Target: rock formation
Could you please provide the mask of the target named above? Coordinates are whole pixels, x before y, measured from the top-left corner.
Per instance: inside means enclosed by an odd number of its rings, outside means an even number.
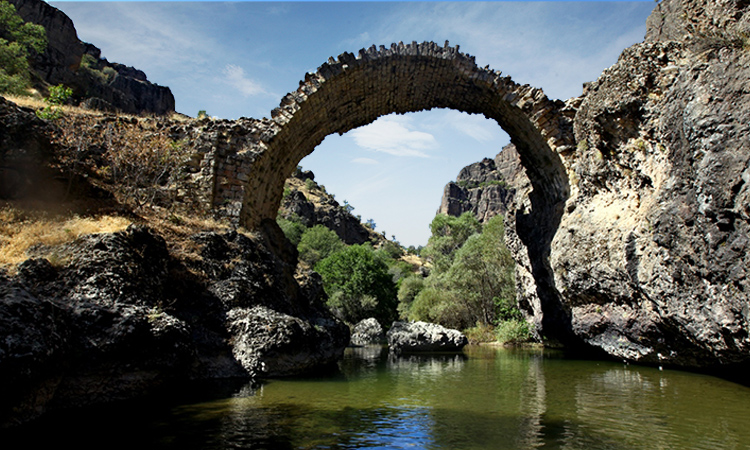
[[[45,91],[45,86],[63,84],[73,89],[75,99],[84,106],[88,106],[100,110],[108,110],[136,114],[147,113],[163,115],[174,111],[175,101],[170,89],[150,83],[143,72],[121,64],[111,63],[101,57],[101,51],[96,47],[79,40],[73,23],[63,12],[40,0],[9,0],[15,7],[18,13],[25,21],[42,25],[47,32],[48,47],[46,52],[33,58],[30,65],[38,78],[37,86]]]
[[[358,346],[373,344],[380,344],[386,341],[384,332],[381,325],[379,323],[376,318],[368,318],[359,322],[353,327],[350,341],[351,345]]]
[[[529,181],[526,176],[518,154],[513,144],[509,144],[493,159],[486,158],[480,162],[464,167],[459,173],[455,182],[449,182],[444,189],[443,196],[437,213],[458,216],[466,212],[470,212],[482,223],[499,214],[504,215],[514,208],[514,204],[518,192],[529,189]]]
[[[383,236],[364,226],[361,222],[360,218],[356,217],[314,181],[314,174],[310,171],[296,170],[287,181],[284,188],[289,192],[283,199],[279,212],[280,216],[289,219],[297,220],[307,227],[318,225],[323,225],[336,233],[346,245],[362,244],[368,242],[376,244],[384,240]]]
[[[394,322],[387,333],[388,346],[395,354],[418,352],[458,351],[468,344],[468,339],[460,331],[446,328],[440,325],[418,321],[416,322]]]
[[[269,223],[263,238],[254,240],[238,233],[202,233],[192,237],[198,256],[180,260],[171,255],[163,238],[138,225],[114,234],[90,235],[57,250],[61,263],[52,264],[46,259],[30,259],[20,265],[16,276],[0,273],[0,376],[0,424],[7,425],[32,419],[46,411],[134,397],[172,383],[194,379],[263,377],[295,374],[337,361],[350,340],[348,327],[332,317],[323,304],[320,279],[295,273],[296,251],[282,248],[286,245],[282,232]]]
[[[702,2],[687,0],[666,0],[658,4],[649,19],[646,40],[625,50],[616,64],[587,86],[574,121],[577,149],[563,159],[571,182],[571,194],[552,245],[549,259],[560,300],[569,314],[573,333],[591,345],[624,360],[697,367],[726,366],[750,361],[750,287],[748,283],[750,231],[750,107],[750,82],[746,38],[750,25],[750,5],[741,1]]]

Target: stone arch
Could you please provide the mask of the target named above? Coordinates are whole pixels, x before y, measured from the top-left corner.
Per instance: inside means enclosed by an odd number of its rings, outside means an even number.
[[[443,46],[430,42],[405,44],[401,43],[360,50],[358,54],[342,53],[337,59],[331,58],[314,73],[307,73],[297,90],[286,95],[272,114],[258,142],[240,213],[240,223],[251,229],[257,229],[263,220],[275,218],[281,201],[284,182],[302,159],[313,151],[329,134],[345,132],[370,123],[386,114],[414,112],[436,108],[448,108],[493,119],[508,133],[517,149],[533,188],[525,208],[513,218],[514,232],[527,249],[529,269],[537,286],[537,305],[526,308],[531,312],[545,322],[567,323],[558,316],[565,315],[555,291],[549,263],[549,249],[570,191],[566,172],[559,153],[573,151],[572,113],[563,102],[548,99],[541,89],[519,84],[489,67],[478,67],[473,56],[462,53],[447,42]]]

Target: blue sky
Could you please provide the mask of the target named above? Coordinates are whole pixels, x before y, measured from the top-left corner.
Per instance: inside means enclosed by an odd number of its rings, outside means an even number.
[[[330,57],[348,51],[354,53],[373,44],[389,46],[393,42],[434,41],[442,44],[446,40],[475,57],[478,65],[500,70],[517,82],[542,88],[550,98],[566,99],[582,94],[582,83],[595,80],[604,69],[614,64],[623,48],[643,40],[646,19],[656,3],[649,1],[627,2],[518,2],[49,2],[72,18],[80,39],[100,47],[104,58],[143,70],[151,81],[172,88],[177,111],[194,117],[200,109],[220,118],[267,117],[285,94],[296,89],[306,72],[313,71]],[[494,121],[449,110],[434,110],[412,114],[384,116],[374,123],[339,136],[330,136],[300,164],[315,173],[316,179],[341,202],[346,199],[365,220],[373,218],[379,230],[395,236],[404,245],[424,245],[429,237],[429,225],[439,205],[444,185],[455,178],[462,166],[493,156],[510,140]]]

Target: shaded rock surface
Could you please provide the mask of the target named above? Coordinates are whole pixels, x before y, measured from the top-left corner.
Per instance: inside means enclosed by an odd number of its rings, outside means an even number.
[[[374,318],[368,318],[357,323],[353,328],[350,342],[352,345],[361,346],[371,344],[380,344],[386,341],[385,333],[378,321]]]
[[[287,242],[273,243],[278,237],[269,230],[264,238],[254,240],[238,233],[202,233],[194,237],[201,257],[181,262],[171,257],[165,241],[145,227],[131,226],[124,232],[87,236],[56,250],[64,264],[53,266],[45,259],[31,259],[20,265],[15,276],[0,273],[0,379],[0,425],[28,421],[49,410],[101,403],[141,395],[175,381],[235,377],[245,378],[297,374],[338,360],[349,341],[349,328],[332,317],[322,303],[319,278],[300,276],[285,257],[296,261],[296,254],[270,249]]]
[[[170,89],[149,82],[143,72],[131,67],[116,63],[111,63],[101,57],[101,50],[94,46],[79,40],[73,22],[61,11],[40,0],[8,0],[15,6],[18,13],[25,21],[38,24],[46,28],[49,45],[45,52],[32,58],[31,65],[38,78],[37,86],[43,90],[46,85],[64,84],[74,89],[74,99],[83,106],[88,106],[103,110],[118,111],[135,114],[147,113],[166,114],[174,111],[175,101]]]
[[[416,322],[394,322],[387,334],[388,344],[392,351],[398,353],[421,352],[448,351],[458,351],[468,344],[468,340],[460,331],[446,328],[440,325],[418,321]]]

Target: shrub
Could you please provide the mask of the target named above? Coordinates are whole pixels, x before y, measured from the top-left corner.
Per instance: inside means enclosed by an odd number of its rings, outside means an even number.
[[[329,297],[329,307],[344,320],[350,323],[355,323],[368,317],[374,317],[383,325],[389,325],[396,318],[396,288],[389,275],[387,265],[381,260],[375,256],[371,246],[365,245],[353,245],[322,260],[314,269],[322,276],[325,291]]]
[[[313,267],[320,261],[336,252],[343,250],[345,245],[335,232],[322,225],[316,225],[306,230],[302,234],[298,245],[299,259],[304,262]]]
[[[530,341],[532,336],[531,335],[529,324],[525,320],[519,319],[514,319],[500,322],[497,328],[497,341],[504,344],[516,344]]]
[[[287,238],[293,245],[298,246],[303,235],[307,228],[295,215],[289,218],[278,217],[277,222]]]
[[[47,106],[41,110],[36,111],[36,115],[40,118],[46,120],[53,120],[62,117],[62,107],[72,94],[72,89],[61,84],[49,88],[49,93],[45,100]]]
[[[483,343],[490,342],[495,342],[497,339],[496,332],[495,328],[491,325],[482,323],[477,323],[475,326],[464,330],[463,332],[471,344]]]
[[[399,303],[398,308],[399,317],[405,319],[409,317],[411,306],[414,300],[419,293],[425,286],[424,279],[421,275],[414,275],[404,278],[400,284],[397,295]]]

